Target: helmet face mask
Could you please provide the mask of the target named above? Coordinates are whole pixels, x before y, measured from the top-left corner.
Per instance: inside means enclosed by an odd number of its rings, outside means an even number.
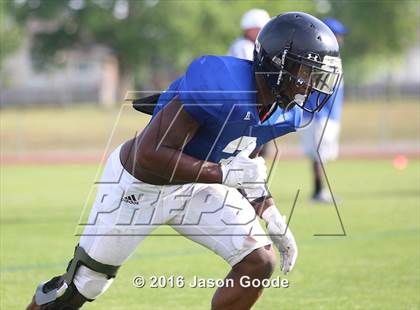
[[[289,13],[273,18],[270,22],[261,32],[257,39],[254,52],[254,66],[256,74],[261,74],[276,99],[277,105],[284,109],[288,110],[297,105],[304,110],[311,113],[319,111],[333,94],[339,83],[341,75],[341,61],[339,55],[337,42],[333,33],[323,23],[312,16],[304,13]],[[306,106],[307,98],[314,92],[318,93],[315,106]]]
[[[279,88],[285,91],[289,88],[294,94],[291,95],[294,103],[307,112],[313,113],[321,110],[336,88],[339,82],[341,74],[341,61],[339,57],[325,56],[323,62],[288,53],[286,56],[286,61],[283,70],[282,79],[279,84]],[[314,92],[318,93],[316,105],[311,107],[305,105],[307,98]],[[287,81],[287,76],[294,84],[290,85]],[[313,56],[315,54],[309,53],[309,57]]]

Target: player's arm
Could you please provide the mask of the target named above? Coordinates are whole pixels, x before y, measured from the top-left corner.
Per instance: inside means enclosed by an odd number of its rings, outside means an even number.
[[[255,210],[257,215],[261,217],[265,222],[267,226],[267,231],[274,244],[279,251],[281,256],[281,270],[286,274],[293,269],[298,253],[297,245],[294,237],[286,222],[286,218],[282,216],[277,208],[271,195],[267,188],[266,184],[264,183],[255,183],[254,186],[244,187],[244,193]],[[250,157],[256,156],[257,158],[259,150],[256,150]]]
[[[235,156],[229,163],[219,164],[198,159],[183,153],[183,149],[196,133],[200,126],[198,122],[184,109],[179,99],[176,97],[160,111],[138,139],[136,162],[136,167],[142,181],[154,184],[179,184],[195,182],[204,183],[222,183],[228,186],[239,187],[245,182],[253,180],[262,180],[266,178],[266,169],[264,160],[260,158],[252,159],[248,157],[255,148],[255,143],[251,143]]]
[[[272,197],[262,197],[252,202],[257,214],[265,221],[267,227],[267,231],[274,244],[279,251],[281,256],[281,270],[286,274],[293,269],[298,253],[297,245],[294,237],[286,221],[286,217],[282,216],[276,206]]]
[[[194,182],[211,183],[222,183],[222,173],[221,168],[218,164],[197,159],[182,152],[183,148],[193,137],[199,128],[198,122],[183,108],[181,103],[176,96],[166,107],[159,112],[138,139],[136,166],[140,168],[140,175],[147,175],[149,180],[151,175],[155,175],[159,183],[163,182],[175,184]]]

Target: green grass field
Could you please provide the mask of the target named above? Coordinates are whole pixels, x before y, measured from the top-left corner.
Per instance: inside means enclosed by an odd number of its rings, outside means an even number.
[[[313,234],[342,234],[334,207],[309,204],[309,165],[303,161],[280,161],[273,179],[271,189],[282,212],[288,215],[297,189],[301,190],[291,225],[300,250],[296,268],[288,277],[290,288],[271,288],[266,290],[254,309],[420,309],[420,237],[419,190],[420,161],[411,160],[405,170],[395,170],[389,160],[351,160],[334,162],[326,168],[335,194],[340,197],[339,210],[348,236],[318,237]],[[38,166],[3,166],[1,170],[1,250],[0,309],[23,309],[29,301],[38,283],[62,272],[78,240],[74,233],[83,205],[94,181],[97,167],[92,165],[42,165]],[[208,309],[214,289],[168,288],[134,288],[131,283],[133,276],[169,275],[184,276],[187,281],[195,275],[207,278],[222,278],[229,269],[227,264],[208,250],[179,236],[166,237],[150,236],[143,242],[129,261],[124,265],[110,290],[93,303],[87,305],[85,309]],[[169,228],[163,227],[160,231],[169,232]],[[274,276],[281,274],[278,268]]]

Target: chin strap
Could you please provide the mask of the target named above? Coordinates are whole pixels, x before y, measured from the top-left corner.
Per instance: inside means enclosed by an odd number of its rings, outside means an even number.
[[[278,104],[277,103],[277,98],[271,105],[268,111],[264,113],[265,114],[258,116],[260,117],[260,121],[263,122],[269,118],[271,116]]]

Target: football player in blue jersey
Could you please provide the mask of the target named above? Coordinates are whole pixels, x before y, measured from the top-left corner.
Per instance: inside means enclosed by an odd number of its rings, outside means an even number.
[[[262,30],[257,38],[253,62],[232,57],[204,56],[193,61],[183,76],[174,81],[159,98],[151,120],[141,134],[119,146],[110,156],[105,166],[95,202],[83,234],[65,273],[39,285],[28,309],[78,309],[87,301],[93,301],[111,285],[119,268],[129,257],[144,238],[161,225],[169,225],[180,234],[210,249],[225,260],[231,267],[224,286],[217,288],[211,303],[212,309],[250,309],[262,292],[261,280],[269,279],[274,270],[276,257],[272,244],[280,251],[282,272],[286,273],[293,269],[298,252],[296,241],[265,186],[267,171],[263,158],[258,156],[258,150],[266,142],[290,132],[296,131],[300,124],[302,110],[314,113],[320,110],[333,92],[340,78],[341,66],[337,41],[330,29],[319,20],[305,13],[292,12],[273,17]],[[307,107],[305,99],[312,93],[317,93],[316,105]],[[267,226],[268,236],[259,222],[260,216]],[[256,285],[243,285],[245,279],[255,280]]]

